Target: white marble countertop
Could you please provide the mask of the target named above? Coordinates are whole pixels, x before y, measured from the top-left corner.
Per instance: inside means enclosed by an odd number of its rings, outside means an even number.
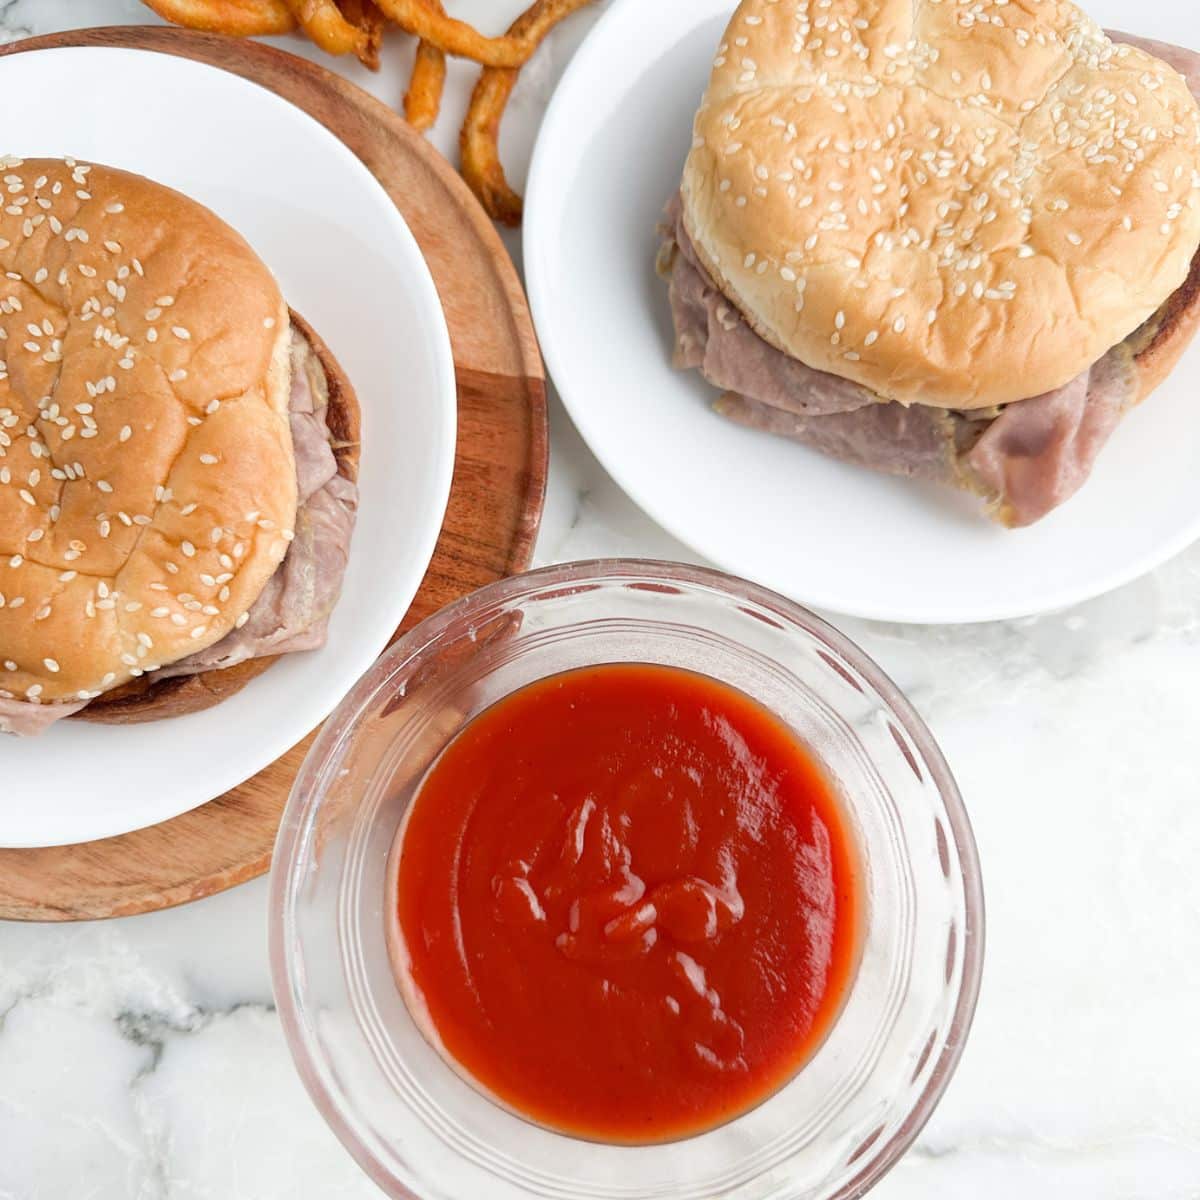
[[[987,960],[978,1017],[957,1076],[915,1147],[873,1195],[882,1200],[1040,1200],[1193,1200],[1200,1195],[1200,706],[1200,546],[1149,577],[1067,613],[973,628],[912,628],[833,619],[872,653],[913,699],[941,742],[968,802],[984,866],[988,909]],[[273,1008],[266,959],[266,888],[262,880],[178,910],[105,923],[57,927],[0,923],[0,1200],[326,1200],[380,1197],[320,1120],[294,1074]],[[536,558],[542,563],[605,554],[694,558],[620,494],[555,406],[550,495]],[[515,180],[522,180],[544,99],[593,16],[584,13],[557,34],[521,78],[505,128],[504,155]],[[0,0],[0,40],[73,27],[154,20],[137,0]],[[403,94],[408,51],[396,40],[378,77],[351,64],[346,73],[391,104]],[[456,66],[436,144],[451,151],[471,75]],[[495,28],[523,6],[524,0],[458,0],[455,11]],[[287,49],[312,53],[300,39],[286,38]]]

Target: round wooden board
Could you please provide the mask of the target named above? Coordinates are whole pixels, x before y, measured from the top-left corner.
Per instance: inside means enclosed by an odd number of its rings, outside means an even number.
[[[309,113],[345,142],[375,175],[404,216],[426,257],[446,314],[458,377],[458,440],[454,478],[443,528],[427,575],[397,635],[461,595],[528,566],[543,504],[547,459],[545,379],[528,308],[518,277],[494,227],[451,166],[395,113],[346,80],[304,60],[259,43],[162,27],[115,27],[39,37],[0,48],[0,56],[63,46],[132,46],[202,61],[263,84]],[[233,791],[173,820],[119,837],[69,846],[30,850],[0,849],[0,918],[57,921],[131,915],[194,900],[251,879],[268,869],[278,820],[311,735],[268,768]]]

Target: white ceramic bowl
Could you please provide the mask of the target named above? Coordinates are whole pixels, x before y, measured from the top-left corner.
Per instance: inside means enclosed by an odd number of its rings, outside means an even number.
[[[360,466],[360,506],[343,593],[330,622],[328,643],[319,651],[288,655],[234,696],[204,712],[143,725],[110,726],[64,721],[37,739],[0,738],[5,784],[0,796],[0,846],[52,845],[106,837],[168,819],[210,800],[262,769],[316,726],[383,649],[414,596],[434,547],[444,512],[453,464],[457,400],[450,344],[437,293],[417,244],[390,199],[352,152],[315,120],[272,93],[227,72],[169,55],[126,49],[62,47],[0,58],[0,150],[26,155],[77,156],[137,172],[188,193],[238,228],[274,272],[289,303],[313,324],[347,371],[361,404],[364,441]]]
[[[710,409],[718,393],[695,372],[670,367],[673,336],[665,283],[655,275],[656,229],[664,204],[678,187],[694,115],[735,0],[615,0],[573,59],[556,91],[541,129],[529,177],[524,232],[526,278],[538,333],[551,376],[583,437],[620,486],[661,525],[720,567],[818,607],[881,620],[945,623],[1002,619],[1074,604],[1151,570],[1200,535],[1200,427],[1193,400],[1200,386],[1200,344],[1194,345],[1148,401],[1126,417],[1100,456],[1090,481],[1067,504],[1030,528],[1008,531],[986,520],[971,497],[933,484],[899,479],[852,467],[785,439],[737,427]],[[1084,0],[1095,19],[1188,46],[1200,46],[1200,4],[1148,0],[1132,9],[1124,0]]]

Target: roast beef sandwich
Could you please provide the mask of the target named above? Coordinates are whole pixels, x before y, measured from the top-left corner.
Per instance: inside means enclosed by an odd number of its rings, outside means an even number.
[[[113,722],[146,721],[207,708],[234,692],[283,654],[319,647],[340,589],[355,518],[359,415],[353,389],[325,344],[286,304],[271,273],[238,233],[190,198],[131,173],[77,161],[0,158],[0,730],[29,735],[64,717]]]
[[[660,270],[669,277],[678,366],[697,369],[723,393],[715,407],[736,422],[793,438],[853,464],[954,485],[982,496],[991,515],[1009,526],[1035,522],[1078,490],[1122,416],[1164,379],[1193,335],[1200,313],[1200,56],[1188,50],[1103,31],[1065,0],[742,0],[718,49],[677,196],[669,206]]]

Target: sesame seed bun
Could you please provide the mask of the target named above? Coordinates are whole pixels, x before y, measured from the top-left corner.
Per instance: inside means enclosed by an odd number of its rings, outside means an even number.
[[[227,668],[213,669],[193,675],[163,679],[146,674],[104,694],[71,718],[110,724],[140,723],[199,711],[213,706],[237,692],[277,661],[279,656],[264,656],[243,661]],[[324,373],[328,397],[325,418],[333,443],[339,474],[351,482],[357,481],[360,440],[360,410],[355,392],[345,373],[325,343],[305,320],[292,310],[291,322],[313,349]]]
[[[236,232],[200,204],[149,180],[107,167],[58,160],[0,160],[0,340],[0,642],[0,688],[17,699],[87,701],[221,640],[251,607],[287,551],[297,512],[296,468],[289,424],[289,314],[270,271]]]
[[[954,4],[946,0],[742,0],[719,47],[682,179],[683,223],[709,273],[767,342],[810,366],[858,382],[884,399],[961,409],[988,408],[1050,391],[1070,381],[1143,324],[1184,283],[1200,238],[1200,113],[1181,76],[1141,48],[1115,44],[1071,2]],[[1144,360],[1148,382],[1179,330],[1164,331],[1156,367]]]

